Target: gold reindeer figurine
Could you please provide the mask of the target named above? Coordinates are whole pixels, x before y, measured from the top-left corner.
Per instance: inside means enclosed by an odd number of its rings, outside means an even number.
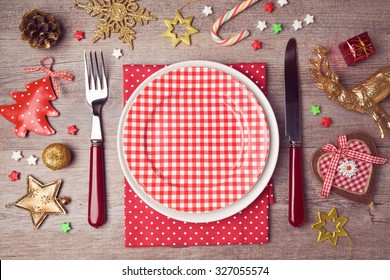
[[[349,89],[345,88],[338,80],[338,76],[335,72],[331,72],[328,57],[329,49],[319,45],[316,45],[313,50],[312,53],[317,56],[318,60],[310,59],[309,60],[315,67],[310,69],[313,78],[316,82],[316,86],[324,91],[329,99],[337,101],[345,108],[356,112],[369,114],[375,121],[379,128],[381,137],[384,138],[387,134],[387,129],[390,129],[390,117],[379,105],[390,93],[390,66],[381,68],[365,81],[359,85]]]

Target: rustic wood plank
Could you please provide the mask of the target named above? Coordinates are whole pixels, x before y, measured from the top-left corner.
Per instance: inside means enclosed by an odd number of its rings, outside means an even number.
[[[349,259],[388,259],[390,255],[390,243],[384,238],[390,230],[390,164],[380,166],[374,198],[376,205],[374,210],[332,195],[326,201],[319,197],[320,186],[310,173],[309,162],[315,149],[329,142],[335,142],[338,135],[360,130],[365,131],[373,137],[380,155],[390,157],[390,138],[380,139],[377,128],[370,117],[345,110],[330,100],[316,87],[308,73],[310,51],[316,43],[331,47],[331,66],[345,86],[352,86],[361,82],[382,66],[390,64],[390,27],[388,23],[389,0],[367,1],[294,1],[270,14],[263,12],[264,0],[220,28],[221,36],[228,36],[245,28],[252,32],[251,37],[232,47],[224,48],[212,43],[209,31],[214,21],[229,8],[240,2],[235,0],[211,1],[200,0],[182,10],[184,16],[195,15],[194,26],[200,29],[200,33],[192,37],[192,47],[181,44],[176,48],[172,48],[170,40],[160,37],[165,28],[163,19],[173,17],[175,11],[185,2],[144,0],[140,3],[160,19],[142,27],[136,26],[137,38],[134,42],[135,49],[131,51],[117,39],[117,34],[112,34],[111,38],[94,44],[90,42],[97,19],[88,16],[81,10],[73,9],[73,1],[1,1],[0,34],[0,105],[13,103],[8,94],[11,90],[24,90],[24,83],[42,77],[43,73],[25,74],[22,68],[37,66],[41,56],[51,55],[56,58],[55,70],[72,70],[76,76],[74,83],[60,82],[62,94],[53,104],[62,116],[49,119],[57,133],[52,137],[43,137],[31,134],[25,139],[16,138],[12,133],[13,125],[0,118],[0,236],[0,259]],[[172,63],[192,59],[212,60],[223,63],[260,61],[268,64],[268,85],[269,99],[277,116],[281,138],[279,160],[274,174],[276,203],[271,206],[270,243],[266,245],[256,245],[162,248],[125,248],[123,238],[123,176],[117,159],[116,134],[122,106],[122,65],[127,63],[154,64]],[[82,59],[82,50],[94,48],[104,50],[110,81],[110,98],[103,111],[106,142],[108,220],[104,228],[94,229],[87,225],[87,211],[90,117],[90,109],[84,99],[84,85]],[[301,88],[303,105],[304,170],[306,187],[307,224],[299,229],[292,228],[287,221],[288,142],[284,135],[284,93],[283,64],[285,47],[288,39],[293,36],[298,40]],[[41,230],[33,230],[27,212],[2,207],[24,195],[26,174],[32,174],[44,182],[62,178],[66,187],[61,190],[61,195],[69,195],[73,200],[67,207],[68,213],[66,217],[51,216]],[[18,25],[22,14],[32,8],[38,8],[52,13],[62,22],[64,36],[56,47],[44,52],[31,49],[19,39]],[[44,147],[54,141],[69,144],[74,156],[71,166],[52,173],[39,161],[36,167],[9,159],[13,150],[22,150],[26,159],[31,153],[39,157]],[[341,238],[336,248],[325,242],[317,245],[316,234],[309,226],[316,221],[317,211],[327,212],[335,206],[340,214],[349,218],[346,228],[353,242],[352,248],[347,239]],[[340,42],[368,30],[378,53],[355,66],[347,67],[337,47]],[[296,32],[290,25],[296,19],[303,19],[307,13],[314,15],[316,22]],[[66,235],[59,231],[58,225],[65,220],[71,221],[74,229]],[[6,175],[14,169],[22,173],[22,180],[11,183]],[[322,116],[330,116],[334,123],[328,130],[318,125]],[[274,22],[282,22],[285,30],[276,36],[270,28]],[[254,52],[249,45],[255,38],[263,41],[263,49]],[[322,105],[322,115],[312,117],[309,110],[313,104]],[[124,56],[119,61],[110,56],[113,48],[122,48]],[[86,39],[79,42],[72,37],[76,29],[85,31]],[[205,4],[213,6],[214,14],[206,18],[201,12]],[[257,20],[266,20],[269,27],[263,32],[256,30]],[[74,123],[79,129],[77,136],[68,135],[66,127]],[[381,105],[390,114],[390,98]]]

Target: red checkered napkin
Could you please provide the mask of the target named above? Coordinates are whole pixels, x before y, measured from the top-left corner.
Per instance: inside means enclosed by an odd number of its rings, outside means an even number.
[[[339,161],[338,166],[342,163],[346,161],[353,160],[356,164],[357,170],[356,175],[349,178],[345,176],[337,170],[336,171],[333,183],[333,185],[351,192],[356,193],[364,193],[368,187],[370,176],[372,169],[372,164],[367,162],[349,158],[345,155],[341,154]],[[363,141],[354,139],[347,142],[346,148],[354,151],[366,154],[371,154],[368,148]],[[333,155],[334,154],[328,153],[322,156],[319,161],[319,168],[322,178],[325,178],[329,168]]]
[[[129,167],[137,181],[149,195],[162,204],[180,211],[195,212],[203,212],[212,211],[233,203],[249,190],[261,174],[268,155],[269,139],[267,123],[262,109],[249,91],[240,83],[231,77],[217,70],[201,67],[189,67],[170,72],[148,84],[132,105],[127,118],[124,133],[124,148]],[[186,223],[168,218],[148,207],[133,191],[125,179],[125,200],[126,246],[170,246],[255,243],[268,243],[268,207],[273,198],[271,185],[248,207],[239,213],[224,220],[210,223]],[[124,77],[124,100],[126,101],[139,84],[150,75],[165,66],[125,65],[123,69]],[[266,72],[264,64],[237,64],[231,66],[245,74],[255,82],[265,93],[265,76]]]

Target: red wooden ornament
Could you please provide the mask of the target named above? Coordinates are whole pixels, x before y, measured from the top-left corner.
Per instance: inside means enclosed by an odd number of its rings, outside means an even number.
[[[334,146],[339,151],[333,151],[323,150],[327,145],[316,150],[311,161],[311,169],[314,176],[323,186],[328,173],[333,168],[332,163],[332,157],[339,156],[337,163],[334,167],[337,168],[331,181],[332,185],[330,191],[351,200],[365,204],[371,204],[378,166],[385,163],[387,159],[381,158],[370,161],[368,156],[372,156],[377,157],[377,151],[374,143],[370,136],[364,133],[357,132],[346,135],[346,139],[345,146],[341,145],[339,140]],[[346,161],[353,161],[357,168],[356,173],[350,177],[345,176],[339,169],[341,163]],[[357,157],[353,157],[351,151],[360,153]]]
[[[14,134],[20,137],[25,137],[28,130],[29,131],[43,135],[51,135],[55,133],[55,130],[51,127],[46,118],[46,116],[58,116],[59,114],[53,107],[50,102],[57,99],[50,80],[50,76],[47,76],[41,79],[25,84],[27,91],[21,92],[10,92],[11,97],[14,99],[16,103],[9,105],[0,106],[0,114],[6,119],[15,125]]]

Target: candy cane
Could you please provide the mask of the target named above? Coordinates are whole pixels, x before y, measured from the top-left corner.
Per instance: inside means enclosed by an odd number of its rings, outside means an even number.
[[[211,31],[211,35],[214,42],[220,45],[225,46],[230,46],[242,40],[248,36],[249,36],[250,32],[248,30],[244,30],[237,34],[229,38],[225,39],[220,38],[218,34],[218,31],[221,26],[226,22],[244,10],[248,8],[255,3],[259,1],[260,0],[247,0],[239,4],[234,8],[230,10],[225,14],[218,19],[214,24]]]

